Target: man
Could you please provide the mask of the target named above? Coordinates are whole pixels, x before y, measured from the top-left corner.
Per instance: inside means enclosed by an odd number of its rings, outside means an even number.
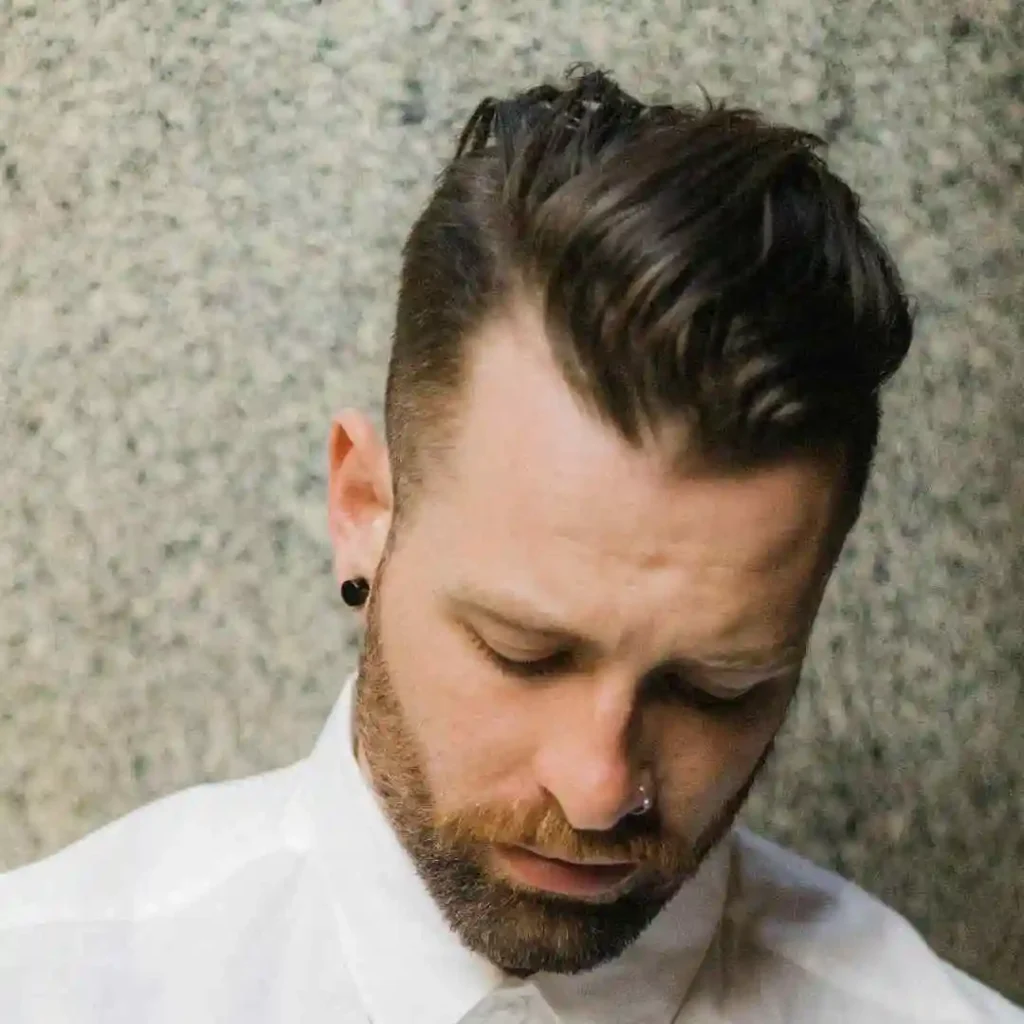
[[[861,891],[732,825],[793,698],[812,623],[836,556],[858,513],[878,433],[879,390],[908,352],[912,322],[894,265],[860,218],[856,196],[815,155],[816,139],[741,110],[645,107],[597,72],[478,107],[405,249],[386,399],[386,445],[359,413],[340,415],[330,437],[329,521],[342,597],[366,621],[362,660],[310,758],[284,771],[176,795],[135,813],[45,861],[0,878],[0,1020],[22,1022],[371,1022],[375,1024],[769,1022],[967,1022],[1024,1020],[1008,1002],[938,959],[906,923]]]

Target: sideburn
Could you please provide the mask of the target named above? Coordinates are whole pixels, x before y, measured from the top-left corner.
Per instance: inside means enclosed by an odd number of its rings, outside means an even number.
[[[367,606],[365,633],[360,657],[354,708],[354,726],[358,759],[394,832],[420,869],[423,849],[434,833],[434,804],[424,769],[425,755],[407,722],[391,682],[382,638],[381,605],[387,565],[392,549],[393,530],[385,548]]]

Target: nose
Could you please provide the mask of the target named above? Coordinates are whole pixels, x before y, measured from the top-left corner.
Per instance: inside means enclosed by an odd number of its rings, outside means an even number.
[[[608,831],[637,807],[639,778],[633,754],[634,702],[631,688],[613,684],[604,686],[582,683],[577,693],[561,702],[549,721],[545,744],[538,757],[537,766],[540,783],[558,803],[568,823],[579,831]]]

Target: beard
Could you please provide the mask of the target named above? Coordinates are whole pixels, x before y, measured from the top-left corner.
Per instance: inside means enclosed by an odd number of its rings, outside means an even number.
[[[423,753],[393,687],[381,638],[379,597],[384,567],[370,596],[355,699],[355,730],[359,757],[390,824],[436,904],[464,945],[512,975],[526,976],[540,971],[567,974],[589,970],[618,956],[637,939],[687,880],[694,876],[708,854],[729,831],[771,749],[767,748],[745,783],[699,836],[688,837],[670,833],[656,810],[641,817],[625,817],[611,831],[585,833],[571,827],[555,801],[529,806],[491,806],[476,804],[457,812],[439,814],[428,783]],[[550,857],[579,860],[603,858],[641,864],[627,889],[608,902],[596,902],[516,887],[488,868],[487,853],[497,845],[527,846]]]

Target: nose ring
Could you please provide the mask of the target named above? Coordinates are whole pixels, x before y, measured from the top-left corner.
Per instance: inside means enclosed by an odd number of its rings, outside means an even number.
[[[647,785],[641,782],[638,787],[638,800],[630,814],[634,816],[642,816],[650,812],[654,806],[654,798]]]

